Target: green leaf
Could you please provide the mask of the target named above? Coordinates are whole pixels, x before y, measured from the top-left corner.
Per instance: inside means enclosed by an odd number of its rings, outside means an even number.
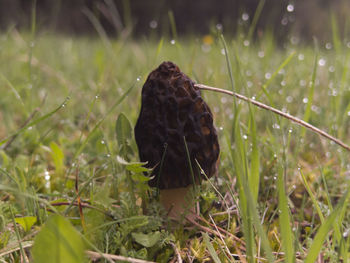
[[[33,216],[29,216],[25,217],[19,217],[15,218],[15,222],[20,225],[25,230],[23,231],[28,232],[31,228],[37,221],[37,218]]]
[[[64,156],[63,152],[59,146],[54,142],[51,142],[50,144],[51,152],[51,156],[55,165],[57,174],[58,173],[60,173],[63,171],[64,163]]]
[[[81,237],[77,231],[70,223],[70,222],[63,217],[59,215],[54,215],[48,219],[44,226],[40,232],[36,237],[34,243],[32,251],[34,263],[45,263],[49,261],[51,263],[61,263],[65,262],[76,263],[86,262],[84,255],[84,245],[83,241]]]
[[[132,238],[133,236],[134,241],[140,244],[145,247],[152,247],[159,241],[161,237],[161,233],[158,231],[147,234],[141,233],[132,233]]]
[[[202,233],[203,238],[205,245],[206,245],[209,252],[211,256],[215,263],[221,263],[221,262],[213,246],[210,241],[209,237],[207,233]]]
[[[120,164],[125,165],[127,170],[136,173],[140,173],[147,172],[151,169],[144,167],[143,166],[148,163],[146,162],[127,162],[126,160],[119,156],[117,156],[117,160]]]
[[[120,113],[118,118],[116,122],[116,135],[119,146],[120,145],[126,144],[128,140],[130,140],[132,137],[132,127],[129,121],[125,115],[126,114]]]

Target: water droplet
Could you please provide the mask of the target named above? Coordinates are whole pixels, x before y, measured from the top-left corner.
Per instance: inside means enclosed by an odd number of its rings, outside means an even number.
[[[252,72],[249,70],[248,70],[244,73],[246,73],[246,76],[252,76]]]
[[[149,24],[150,28],[155,29],[157,28],[158,24],[159,23],[155,20],[152,20],[152,22],[151,20]]]
[[[226,55],[225,49],[221,49],[221,53],[222,55]]]
[[[32,49],[35,45],[35,42],[31,41],[33,42],[30,42],[30,46]]]
[[[216,29],[220,31],[224,30],[223,29],[223,25],[219,23],[220,24],[216,24]]]
[[[285,86],[286,85],[286,81],[284,80],[281,81],[281,86]]]
[[[263,58],[265,55],[264,51],[259,51],[258,53],[258,57]]]
[[[308,103],[308,98],[303,98],[303,103],[306,103],[304,104]]]
[[[243,137],[244,140],[247,140],[248,136],[247,138],[247,135],[244,134]]]
[[[44,173],[45,175],[45,177],[44,177],[46,181],[49,181],[50,179],[50,175],[48,171],[46,169]]]
[[[294,132],[293,131],[291,127],[288,131],[290,133]]]
[[[288,17],[284,16],[281,21],[281,23],[284,27],[285,26],[288,24]]]
[[[323,58],[321,58],[321,60],[320,58],[318,62],[319,66],[325,66],[326,62],[327,61]]]
[[[103,140],[101,140],[101,144],[105,144],[105,141]]]
[[[326,49],[330,50],[332,48],[332,44],[328,42],[328,44],[327,42],[325,46],[326,48]]]
[[[277,177],[275,176],[273,176],[273,180],[277,180]],[[280,210],[279,211],[280,213]]]
[[[173,45],[175,45],[176,41],[173,39],[169,42]]]
[[[243,45],[247,47],[247,46],[251,45],[250,44],[249,40],[244,40],[243,43]]]
[[[288,96],[286,99],[287,103],[291,103],[293,101],[293,97],[292,96]]]
[[[71,166],[74,167],[77,165],[74,163],[72,163]]]
[[[342,234],[344,238],[347,238],[349,234],[349,230],[346,231],[342,233],[344,234]]]
[[[106,157],[109,158],[112,156],[109,154],[107,154]]]
[[[287,9],[288,12],[293,12],[294,10],[294,6],[292,4],[288,4]]]
[[[302,61],[304,60],[304,54],[299,54],[298,57],[299,60]]]
[[[285,74],[285,69],[282,69],[278,71],[278,74],[283,75]]]
[[[302,169],[299,167],[296,169],[299,171]]]
[[[222,131],[223,129],[222,125],[220,128],[219,126],[219,130]]]
[[[26,129],[31,130],[34,128],[31,126],[30,126]]]
[[[332,64],[329,68],[329,72],[333,73],[334,71],[335,73],[335,68]]]
[[[252,96],[252,100],[255,100],[257,98],[254,96]]]
[[[253,86],[253,83],[251,81],[247,81],[247,87],[249,87],[249,88]]]
[[[275,123],[272,125],[273,129],[280,129],[280,126],[276,123]]]
[[[224,104],[227,102],[227,98],[226,97],[222,97],[221,99],[221,103]]]
[[[137,83],[138,82],[142,79],[141,78],[139,75],[136,79]]]
[[[211,51],[211,46],[208,44],[202,44],[201,48],[204,53],[207,53]]]
[[[62,104],[62,107],[65,108],[66,104]]]
[[[249,19],[249,15],[247,13],[243,13],[242,15],[242,19],[243,21],[247,21]]]
[[[265,77],[266,79],[270,79],[271,77],[271,73],[267,72],[265,75]]]
[[[277,154],[274,154],[273,157],[276,158],[277,158]]]
[[[97,95],[96,94],[95,99],[98,99],[99,97],[99,95]]]
[[[347,116],[350,116],[350,111],[348,111],[347,114]]]

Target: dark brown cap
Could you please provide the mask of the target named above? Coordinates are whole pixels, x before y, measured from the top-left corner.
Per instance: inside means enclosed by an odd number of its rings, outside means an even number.
[[[194,183],[190,170],[189,162],[184,141],[184,136],[188,148],[195,180],[197,184],[206,177],[200,174],[196,160],[197,160],[207,176],[210,177],[216,173],[218,156],[220,152],[216,130],[213,124],[213,116],[208,106],[201,97],[200,90],[194,86],[194,82],[190,78],[180,71],[177,65],[171,62],[163,62],[158,68],[150,73],[142,89],[142,104],[140,114],[135,127],[135,137],[139,152],[141,162],[148,162],[147,167],[154,168],[152,174],[155,177],[149,181],[150,186],[154,186],[163,189],[185,187]],[[161,165],[162,156],[164,155],[164,160]]]

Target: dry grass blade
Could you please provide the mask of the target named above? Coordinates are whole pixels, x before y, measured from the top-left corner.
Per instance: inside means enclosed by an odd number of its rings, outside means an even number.
[[[96,260],[102,258],[104,258],[110,261],[110,262],[114,262],[114,260],[119,261],[129,262],[134,263],[154,263],[156,262],[138,259],[116,255],[108,254],[104,253],[100,253],[92,251],[86,251],[86,253],[92,260]]]
[[[326,132],[302,120],[287,113],[281,111],[272,107],[257,101],[249,98],[245,96],[234,92],[213,87],[202,84],[195,84],[196,87],[203,90],[208,90],[222,93],[230,95],[235,97],[239,99],[253,104],[254,105],[264,109],[270,111],[290,120],[295,123],[302,126],[307,128],[312,131],[332,141],[342,147],[348,151],[350,151],[350,146],[346,144],[340,140],[332,136]]]

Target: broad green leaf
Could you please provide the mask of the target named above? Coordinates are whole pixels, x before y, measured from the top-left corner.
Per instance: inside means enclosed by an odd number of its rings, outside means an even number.
[[[221,262],[213,246],[210,241],[209,237],[207,233],[202,233],[203,239],[206,246],[211,256],[215,263],[221,263]]]
[[[135,241],[145,247],[152,247],[159,241],[161,237],[161,233],[158,231],[147,234],[141,233],[132,233],[132,236]]]
[[[70,223],[70,222],[63,217],[59,215],[54,215],[48,219],[38,235],[36,236],[32,250],[33,260],[34,263],[63,263],[67,262],[72,263],[79,263],[87,261],[84,255],[84,243],[81,237],[77,231]]]
[[[57,174],[58,173],[60,173],[63,171],[64,163],[64,156],[63,152],[59,146],[54,142],[51,142],[50,144],[51,152],[51,156],[55,165]]]
[[[139,173],[148,172],[150,169],[143,167],[148,162],[127,162],[126,160],[119,156],[117,156],[117,160],[120,164],[125,165],[127,170],[135,173]]]
[[[132,127],[129,121],[125,115],[126,114],[121,113],[120,114],[116,122],[116,135],[119,146],[120,145],[126,144],[126,142],[132,138]]]
[[[20,225],[25,230],[23,231],[28,232],[31,228],[37,221],[37,218],[33,216],[28,216],[24,217],[19,217],[15,218],[15,222]]]

